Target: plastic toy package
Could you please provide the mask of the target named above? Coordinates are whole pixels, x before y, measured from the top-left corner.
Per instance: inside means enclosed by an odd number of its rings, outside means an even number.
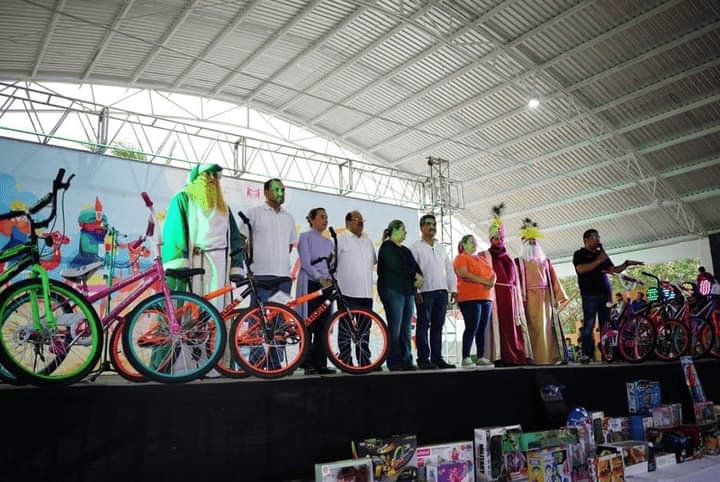
[[[396,435],[389,437],[363,440],[352,444],[353,454],[357,458],[369,457],[372,461],[373,467],[372,473],[374,482],[401,482],[417,480],[417,462],[416,453],[417,443],[415,435]]]
[[[527,457],[528,463],[528,482],[572,482],[570,461],[567,447],[562,447],[554,447],[528,451]]]
[[[438,482],[442,480],[451,480],[455,482],[474,482],[474,457],[472,440],[453,443],[418,447],[416,453],[419,482]]]
[[[352,459],[320,464],[315,464],[315,482],[372,482],[372,460],[368,458],[366,459]]]
[[[506,431],[505,427],[496,426],[479,428],[474,430],[474,444],[475,458],[476,480],[481,481],[492,481],[497,480],[502,476],[503,460],[503,438]]]
[[[627,396],[628,402],[628,409],[631,414],[648,415],[652,407],[656,407],[661,405],[661,392],[659,382],[647,380],[637,380],[635,381],[626,383]]]
[[[691,356],[682,356],[680,359],[685,379],[693,401],[696,402],[703,402],[708,401],[706,397],[698,376]]]

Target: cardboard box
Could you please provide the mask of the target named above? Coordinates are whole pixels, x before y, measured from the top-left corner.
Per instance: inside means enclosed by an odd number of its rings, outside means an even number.
[[[566,446],[559,446],[557,447],[543,448],[529,451],[527,456],[528,464],[528,478],[529,482],[572,482],[570,460]]]
[[[647,442],[630,440],[621,442],[605,444],[598,446],[598,452],[606,451],[615,452],[622,455],[626,475],[634,475],[648,471],[648,451]]]
[[[503,471],[506,480],[514,481],[527,479],[527,460],[526,453],[520,449],[520,444],[519,437],[522,432],[521,425],[505,426],[505,434],[503,438]]]
[[[559,446],[577,443],[577,434],[572,432],[566,428],[560,429],[535,432],[527,432],[520,434],[519,438],[521,451],[526,451]]]
[[[595,445],[601,444],[607,442],[606,436],[607,432],[607,418],[602,411],[595,411],[591,413],[592,424],[593,430],[593,436],[595,441]]]
[[[682,412],[681,405],[678,403],[672,404],[662,405],[659,407],[655,407],[650,410],[653,418],[653,426],[656,428],[662,428],[671,427],[682,423]]]
[[[496,426],[479,428],[474,430],[474,438],[475,468],[478,481],[492,481],[497,480],[502,476],[503,460],[502,442],[506,431],[505,427]]]
[[[369,457],[364,459],[353,459],[333,462],[320,464],[315,464],[315,482],[335,482],[349,480],[353,480],[356,482],[371,482],[373,469],[372,461]]]
[[[608,430],[606,438],[606,443],[625,441],[630,439],[630,421],[629,417],[608,417]]]
[[[712,424],[716,422],[716,417],[713,404],[711,401],[707,401],[703,402],[693,402],[693,408],[695,420],[696,424]]]
[[[475,481],[473,441],[461,441],[452,443],[418,447],[416,453],[419,482],[437,482],[441,475],[452,475],[457,482],[471,482]]]
[[[579,424],[581,425],[570,427],[564,427],[577,437],[577,443],[567,445],[571,464],[571,477],[574,482],[591,482],[590,469],[588,460],[595,452],[595,444],[592,435],[592,429],[590,424]]]
[[[626,383],[626,388],[629,413],[634,414],[647,415],[650,413],[650,409],[661,405],[661,394],[659,382],[647,380],[639,380]]]
[[[648,428],[653,428],[654,424],[652,416],[638,415],[632,415],[629,417],[630,421],[630,439],[635,440],[646,440],[646,432]]]
[[[676,455],[672,453],[659,453],[655,455],[656,465],[656,470],[660,470],[665,467],[676,465],[677,461],[676,459]]]
[[[371,457],[373,465],[373,481],[378,482],[394,482],[401,478],[409,477],[417,478],[417,465],[416,452],[417,444],[415,435],[396,435],[383,438],[367,439],[353,444],[353,453],[356,458]]]
[[[597,482],[624,482],[625,478],[623,462],[622,456],[618,453],[611,453],[611,454],[599,456],[595,459],[594,468],[595,466],[594,476]]]

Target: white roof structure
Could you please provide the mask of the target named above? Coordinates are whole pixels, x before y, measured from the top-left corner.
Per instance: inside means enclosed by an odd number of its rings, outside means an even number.
[[[283,118],[363,153],[367,159],[411,173],[427,175],[427,156],[449,160],[451,177],[463,181],[465,209],[456,214],[483,233],[493,205],[505,201],[508,234],[516,233],[523,217],[530,216],[545,232],[544,248],[550,255],[565,257],[580,245],[582,232],[591,226],[600,230],[606,247],[670,244],[720,230],[720,3],[710,0],[471,0],[3,0],[0,4],[0,79],[5,81],[74,82],[156,89],[224,100]],[[540,100],[538,108],[528,108],[530,97]]]

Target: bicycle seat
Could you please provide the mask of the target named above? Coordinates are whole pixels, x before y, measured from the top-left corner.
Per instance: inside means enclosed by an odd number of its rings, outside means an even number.
[[[166,269],[165,272],[166,276],[178,279],[189,279],[197,275],[201,275],[205,274],[205,270],[202,268],[177,268],[175,269]]]
[[[270,275],[258,275],[254,277],[255,284],[258,288],[271,289],[277,288],[277,286],[283,283],[292,281],[290,277],[278,277]]]
[[[88,278],[104,265],[104,261],[98,261],[82,266],[78,268],[69,268],[64,270],[60,273],[62,277],[72,282],[78,283],[79,282],[86,282]]]

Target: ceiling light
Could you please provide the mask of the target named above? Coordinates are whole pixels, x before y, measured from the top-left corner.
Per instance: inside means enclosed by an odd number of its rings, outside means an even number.
[[[528,102],[528,106],[530,109],[534,109],[538,107],[540,104],[540,100],[534,97],[532,98],[530,98]]]

